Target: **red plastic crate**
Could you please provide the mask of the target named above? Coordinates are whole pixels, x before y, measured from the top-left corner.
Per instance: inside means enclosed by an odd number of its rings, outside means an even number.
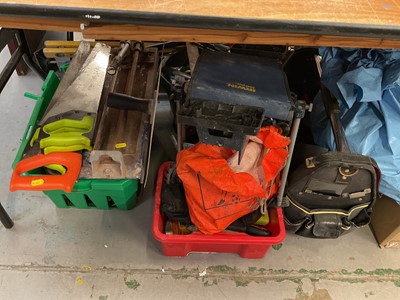
[[[281,208],[270,208],[269,213],[270,223],[264,227],[273,234],[269,237],[261,237],[251,236],[244,233],[230,232],[223,232],[211,235],[206,235],[199,232],[194,232],[188,235],[168,235],[164,233],[165,220],[165,216],[161,215],[160,210],[161,191],[163,182],[163,177],[171,162],[166,162],[159,167],[154,205],[153,220],[153,237],[161,243],[164,255],[169,256],[185,256],[192,252],[209,252],[236,253],[245,258],[263,258],[272,245],[281,243],[284,239],[286,234],[282,212]]]

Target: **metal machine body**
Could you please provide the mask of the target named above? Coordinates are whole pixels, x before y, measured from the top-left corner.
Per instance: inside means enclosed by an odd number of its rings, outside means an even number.
[[[195,126],[201,142],[228,147],[232,149],[240,151],[245,143],[247,135],[256,135],[266,119],[291,122],[294,115],[294,103],[290,94],[282,64],[278,59],[221,52],[203,51],[198,60],[189,84],[186,100],[178,112],[177,119],[179,123]]]

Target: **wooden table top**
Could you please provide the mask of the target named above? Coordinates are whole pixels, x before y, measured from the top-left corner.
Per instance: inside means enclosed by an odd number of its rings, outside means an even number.
[[[58,4],[53,0],[0,0],[0,15],[7,14],[6,6],[16,7],[22,5],[29,5],[39,8],[50,8],[56,6],[64,9],[93,11],[93,17],[96,18],[95,10],[114,11],[122,11],[126,13],[139,13],[172,14],[188,16],[245,19],[259,21],[317,22],[324,23],[375,26],[383,26],[387,27],[400,26],[400,0],[272,0],[203,0],[199,1],[189,0],[71,0],[64,0]],[[21,14],[30,15],[29,10],[25,11],[21,10]]]
[[[54,6],[55,0],[0,0],[0,26],[14,28],[58,30],[69,31],[81,31],[89,37],[118,39],[123,38],[142,38],[146,36],[155,40],[200,41],[210,41],[254,43],[277,43],[307,45],[331,45],[365,47],[400,48],[400,0],[236,0],[74,0],[65,0]],[[122,25],[121,35],[117,32]],[[235,33],[235,38],[228,37]],[[353,41],[352,36],[359,39]]]

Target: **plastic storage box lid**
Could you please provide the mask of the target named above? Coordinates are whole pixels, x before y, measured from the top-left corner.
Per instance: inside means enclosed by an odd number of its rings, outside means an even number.
[[[189,99],[205,101],[213,101],[244,105],[263,108],[265,111],[265,117],[289,121],[292,117],[293,103],[288,91],[288,87],[286,77],[281,63],[276,59],[271,58],[219,52],[204,51],[197,61],[195,69],[192,76],[192,81],[189,88]]]

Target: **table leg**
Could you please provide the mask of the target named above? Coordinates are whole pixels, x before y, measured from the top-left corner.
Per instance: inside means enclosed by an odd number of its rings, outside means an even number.
[[[7,29],[1,28],[0,31],[0,53],[8,43],[14,39],[16,42],[16,49],[0,74],[0,94],[3,89],[7,83],[13,72],[22,58],[31,70],[32,70],[36,73],[44,80],[47,74],[35,63],[31,55],[25,35],[24,31],[22,30]]]
[[[28,67],[44,80],[45,79],[47,75],[38,65],[33,59],[30,51],[28,47],[28,43],[26,39],[24,30],[18,30],[17,34],[17,38],[20,42],[20,46],[22,46],[24,51],[23,58],[24,61]]]
[[[12,228],[14,224],[10,217],[1,204],[0,202],[0,220],[3,225],[8,229]]]

